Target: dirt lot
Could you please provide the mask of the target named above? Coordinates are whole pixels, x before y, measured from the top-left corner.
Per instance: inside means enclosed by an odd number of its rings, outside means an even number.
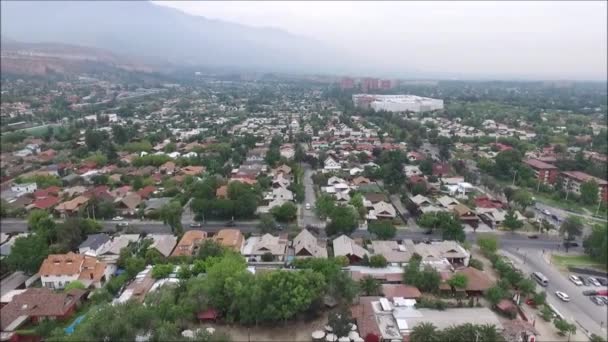
[[[267,341],[286,342],[307,342],[311,341],[311,333],[316,330],[322,330],[327,323],[327,314],[323,314],[322,316],[312,321],[307,322],[301,321],[289,322],[284,325],[279,323],[276,327],[253,327],[249,328],[237,325],[203,324],[202,328],[211,327],[216,328],[218,332],[223,332],[229,335],[234,342],[256,341],[263,342]]]

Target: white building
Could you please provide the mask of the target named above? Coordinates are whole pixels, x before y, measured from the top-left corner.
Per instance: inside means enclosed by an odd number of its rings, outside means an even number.
[[[361,103],[360,98],[370,98],[371,100],[369,107],[375,111],[379,111],[382,110],[392,112],[425,112],[429,111],[440,110],[444,108],[443,100],[416,96],[414,95],[384,95],[362,94],[356,94],[352,96],[354,104]]]
[[[15,184],[11,186],[11,191],[12,191],[20,196],[24,194],[31,193],[35,192],[37,189],[37,184],[35,183],[25,183],[21,184]]]

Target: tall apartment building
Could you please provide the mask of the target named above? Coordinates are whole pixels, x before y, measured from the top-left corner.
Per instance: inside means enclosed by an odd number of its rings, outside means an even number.
[[[556,182],[558,173],[558,168],[551,164],[546,163],[536,159],[528,159],[524,160],[524,164],[530,167],[534,172],[536,178],[543,184],[553,184]]]
[[[606,181],[579,171],[565,171],[561,173],[564,182],[563,185],[565,189],[570,192],[580,195],[580,188],[582,184],[587,182],[593,180],[598,184],[599,190],[599,196],[602,201],[608,202],[608,182]]]

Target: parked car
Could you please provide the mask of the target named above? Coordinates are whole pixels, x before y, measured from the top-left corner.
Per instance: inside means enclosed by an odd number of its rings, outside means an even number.
[[[596,303],[595,304],[600,306],[605,305],[605,302],[598,296],[591,296],[590,298],[592,302]]]
[[[569,296],[565,293],[560,291],[556,291],[555,294],[558,298],[565,302],[569,302],[570,300]]]
[[[120,221],[125,219],[121,216],[117,216],[111,219],[114,221]]]
[[[122,221],[124,222],[119,222],[116,224],[120,227],[125,227],[129,225],[129,223],[127,222]]]
[[[546,209],[544,209],[543,208],[542,213],[548,216],[551,216],[552,215],[550,211]]]
[[[604,296],[599,296],[599,297],[604,303],[604,304],[608,305],[608,297]]]
[[[607,286],[608,284],[608,280],[605,278],[596,278],[598,277],[594,278],[603,286]]]
[[[593,285],[597,287],[599,287],[602,285],[593,277],[588,277],[589,282]]]
[[[305,209],[308,210],[312,209],[311,208],[311,204],[310,203],[306,203],[305,205]]]
[[[531,234],[533,235],[529,235],[528,238],[531,239],[538,239],[539,236],[535,234]]]
[[[583,276],[580,276],[579,278],[583,284],[585,286],[591,285],[590,284],[587,278]]]
[[[228,227],[234,227],[236,225],[235,221],[231,220],[232,221],[228,221],[225,225]]]
[[[595,290],[585,290],[581,293],[583,293],[583,295],[588,296],[593,296],[597,295],[597,291]],[[585,279],[583,278],[581,277],[581,279]]]
[[[583,284],[579,277],[575,275],[570,275],[569,278],[574,284],[578,286],[582,286]]]
[[[580,245],[577,242],[573,241],[564,241],[563,243],[564,247],[570,248],[573,247],[577,247]]]
[[[191,222],[189,226],[194,228],[195,227],[200,227],[203,225],[199,222]]]

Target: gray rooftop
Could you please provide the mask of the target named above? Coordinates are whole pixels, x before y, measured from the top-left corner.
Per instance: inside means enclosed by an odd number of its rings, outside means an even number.
[[[88,235],[87,239],[79,246],[79,249],[85,248],[89,248],[95,250],[110,240],[109,236],[108,235],[103,233],[98,233],[100,234],[94,234]]]

